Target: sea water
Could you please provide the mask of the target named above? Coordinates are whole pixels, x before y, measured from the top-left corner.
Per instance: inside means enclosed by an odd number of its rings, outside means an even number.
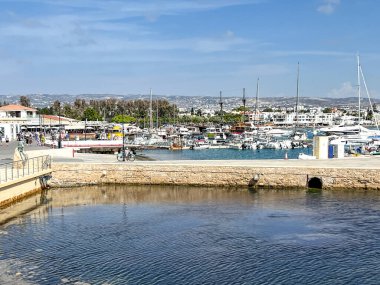
[[[328,192],[310,193],[302,191],[267,191],[251,192],[245,189],[170,187],[101,186],[54,190],[48,193],[48,202],[34,210],[0,226],[0,284],[379,284],[380,246],[380,195],[375,192]]]

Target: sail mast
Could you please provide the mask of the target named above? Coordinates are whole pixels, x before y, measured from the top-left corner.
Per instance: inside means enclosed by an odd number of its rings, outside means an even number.
[[[223,106],[222,95],[222,91],[220,91],[220,99],[219,101],[220,109],[221,125],[223,124]]]
[[[153,129],[153,117],[152,102],[152,89],[150,89],[150,107],[149,111],[150,121],[150,129]]]
[[[360,71],[361,77],[363,81],[364,86],[367,94],[371,111],[372,112],[376,127],[379,132],[379,127],[377,118],[375,114],[372,102],[366,82],[362,69],[361,64],[360,66]]]
[[[156,107],[156,127],[158,131],[159,123],[159,101],[157,98],[156,102],[157,106]]]
[[[245,92],[245,88],[243,88],[243,100],[242,98],[243,106],[243,122],[247,121],[246,120],[246,101]]]
[[[257,82],[256,95],[255,110],[254,120],[254,124],[256,124],[256,118],[258,111],[258,107],[259,91],[259,78],[257,78]]]
[[[359,126],[361,122],[361,89],[360,72],[360,63],[359,54],[357,54],[357,70],[358,94],[358,122]]]
[[[299,63],[298,61],[297,72],[297,81],[296,98],[296,105],[295,109],[296,115],[295,120],[296,118],[295,128],[295,132],[298,126],[298,113],[299,97]]]

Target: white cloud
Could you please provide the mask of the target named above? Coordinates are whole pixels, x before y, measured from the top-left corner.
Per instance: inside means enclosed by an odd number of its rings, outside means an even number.
[[[340,0],[324,0],[322,4],[317,8],[317,11],[324,14],[329,15],[335,12],[336,9],[339,5],[340,4]]]
[[[328,92],[328,95],[332,97],[350,97],[357,96],[357,87],[352,85],[352,83],[350,82],[343,82],[339,88],[337,89],[332,89],[332,90]]]
[[[110,15],[123,15],[123,17],[144,17],[151,21],[163,15],[172,15],[191,12],[212,10],[229,7],[236,6],[262,3],[268,0],[204,0],[200,1],[188,0],[143,0],[132,0],[128,1],[122,0],[111,0],[107,1],[101,0],[13,0],[13,2],[26,2],[40,4],[45,4],[54,7],[63,7],[66,9],[71,9],[72,12],[79,8],[83,13],[83,9],[89,9],[93,11],[101,11]]]
[[[54,6],[63,6],[65,13],[61,13],[62,9],[58,9],[55,13],[29,16],[25,17],[12,12],[10,19],[0,22],[0,38],[6,39],[0,47],[15,46],[24,51],[58,50],[62,52],[66,50],[84,47],[88,48],[87,52],[95,51],[120,50],[189,50],[206,53],[221,51],[227,51],[234,47],[249,43],[250,41],[237,37],[232,31],[227,30],[224,35],[198,38],[178,38],[159,40],[153,30],[141,23],[121,20],[127,17],[146,16],[149,11],[159,10],[158,15],[210,9],[216,9],[228,6],[241,5],[260,2],[259,0],[222,0],[218,1],[212,0],[199,1],[181,0],[173,2],[168,0],[146,1],[132,1],[128,2],[117,0],[105,1],[95,0],[91,1],[87,0],[70,1],[56,0],[40,0],[40,2]],[[40,3],[36,0],[27,0],[31,2]]]
[[[322,50],[302,50],[284,51],[278,50],[280,51],[274,51],[270,53],[274,56],[286,57],[291,56],[304,56],[302,55],[309,56],[319,56],[340,57],[353,57],[354,55],[353,53],[347,52],[330,51]]]

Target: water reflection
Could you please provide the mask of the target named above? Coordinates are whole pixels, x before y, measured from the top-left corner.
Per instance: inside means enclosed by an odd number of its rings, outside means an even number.
[[[46,203],[0,228],[0,283],[11,280],[11,284],[21,281],[33,284],[80,284],[84,282],[91,284],[276,284],[375,284],[379,280],[380,226],[380,196],[374,192],[329,192],[309,193],[302,191],[265,191],[251,192],[244,189],[232,189],[214,188],[106,185],[104,186],[53,190],[48,193]]]
[[[60,189],[54,190],[52,194],[53,206],[59,206],[101,204],[121,204],[126,203],[130,204],[147,203],[187,203],[203,201],[233,201],[238,200],[250,203],[253,201],[254,195],[244,189],[233,189],[227,190],[222,188],[218,189],[212,188],[193,187],[173,186],[152,186],[106,185],[93,187],[85,187],[78,189]]]

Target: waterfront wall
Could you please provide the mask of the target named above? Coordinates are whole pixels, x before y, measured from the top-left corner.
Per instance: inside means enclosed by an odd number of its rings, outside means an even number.
[[[56,187],[60,187],[116,183],[117,184],[152,185],[183,185],[200,186],[251,187],[280,189],[289,188],[307,188],[310,179],[316,177],[322,182],[322,188],[327,190],[334,189],[345,189],[380,190],[380,176],[377,169],[337,168],[274,167],[240,166],[197,165],[197,163],[175,164],[147,164],[120,163],[104,164],[82,163],[53,163],[53,177],[49,184]]]
[[[41,179],[44,175],[49,175],[51,172],[51,170],[45,170],[32,175],[27,176],[19,178],[19,179],[6,182],[0,184],[0,208],[6,207],[13,203],[14,203],[34,194],[41,192],[45,185]]]

